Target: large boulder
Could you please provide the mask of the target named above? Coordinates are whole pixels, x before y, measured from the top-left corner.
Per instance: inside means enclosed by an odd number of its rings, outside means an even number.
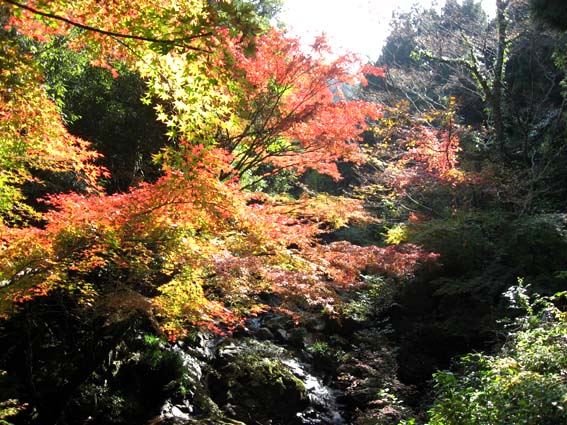
[[[268,341],[258,341],[250,339],[245,339],[240,341],[229,340],[219,348],[216,367],[217,372],[211,380],[210,386],[212,397],[215,401],[229,416],[247,423],[280,423],[292,424],[297,418],[297,414],[306,408],[309,403],[306,387],[285,362],[286,354],[285,350]]]

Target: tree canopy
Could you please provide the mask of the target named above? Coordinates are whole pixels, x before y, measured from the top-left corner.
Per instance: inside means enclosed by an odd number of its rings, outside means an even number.
[[[357,272],[367,268],[395,275],[411,273],[418,261],[429,258],[412,245],[404,249],[363,248],[345,243],[323,246],[316,240],[320,234],[355,220],[370,220],[357,201],[323,195],[310,199],[287,200],[246,193],[241,186],[288,168],[299,174],[311,169],[340,179],[336,161],[361,162],[360,135],[368,120],[379,117],[379,107],[372,103],[346,99],[341,86],[365,81],[353,74],[358,60],[349,54],[329,60],[331,51],[321,37],[307,54],[296,40],[273,28],[262,34],[254,5],[224,2],[171,2],[161,6],[64,2],[8,3],[5,7],[7,41],[23,51],[37,73],[20,86],[30,98],[26,113],[4,115],[4,123],[14,129],[9,143],[27,142],[19,153],[5,143],[6,149],[18,154],[17,161],[37,151],[37,162],[14,162],[12,178],[3,185],[12,198],[4,207],[2,279],[10,300],[21,304],[37,295],[62,292],[74,293],[79,303],[92,306],[101,295],[116,293],[116,285],[138,292],[154,302],[165,330],[173,337],[191,323],[214,328],[231,327],[248,314],[266,308],[257,296],[267,290],[286,295],[292,305],[303,297],[333,309],[337,290],[361,283]],[[109,173],[95,163],[99,154],[89,149],[89,143],[67,133],[56,104],[47,96],[58,80],[68,84],[74,77],[52,77],[42,86],[41,65],[36,50],[54,48],[53,40],[64,40],[55,46],[86,55],[92,66],[106,68],[117,79],[121,74],[138,73],[148,87],[143,99],[155,108],[156,119],[165,123],[168,140],[153,158],[161,167],[160,175],[146,182],[135,181],[114,195],[105,194],[99,180]],[[39,227],[12,225],[9,218],[23,203],[23,181],[39,171],[74,172],[77,189],[69,193],[52,193],[42,201],[46,212],[35,215]],[[39,148],[49,140],[43,132],[54,131],[53,121],[61,127],[46,146],[60,157],[57,168]],[[10,75],[20,76],[23,64],[17,62],[16,51],[6,55],[11,64]],[[33,127],[14,120],[49,113]],[[382,70],[367,65],[365,71],[381,76]],[[71,112],[69,96],[58,99]],[[5,84],[6,90],[13,96],[16,85]]]

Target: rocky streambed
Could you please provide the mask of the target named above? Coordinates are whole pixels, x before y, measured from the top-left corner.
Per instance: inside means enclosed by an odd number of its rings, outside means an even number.
[[[0,375],[0,392],[10,398],[29,402],[29,407],[11,421],[15,424],[120,424],[235,424],[258,425],[348,424],[359,425],[394,424],[416,417],[413,408],[423,406],[422,396],[430,393],[430,387],[418,387],[432,372],[431,364],[439,364],[429,340],[415,337],[420,335],[417,318],[406,318],[406,309],[393,302],[388,310],[375,308],[363,316],[352,310],[350,316],[332,317],[320,311],[303,309],[299,324],[287,315],[273,311],[249,319],[242,328],[227,337],[197,329],[174,344],[165,341],[150,318],[141,312],[131,311],[112,322],[99,323],[96,316],[70,316],[68,306],[56,299],[45,298],[34,305],[34,317],[43,317],[42,321],[30,321],[26,315],[7,323],[1,345],[11,348],[3,354],[1,368],[9,372],[4,378]],[[446,345],[440,332],[433,332],[430,325],[427,335],[436,336],[441,351]]]
[[[184,375],[178,389],[164,398],[158,414],[152,419],[152,423],[172,424],[207,423],[221,424],[225,423],[298,425],[307,424],[356,424],[396,423],[410,413],[393,394],[412,392],[397,380],[395,353],[387,343],[385,328],[375,329],[340,326],[346,335],[337,334],[337,324],[322,315],[314,315],[301,326],[297,326],[286,316],[273,314],[250,320],[247,327],[230,338],[224,338],[201,331],[192,341],[182,341],[173,346],[161,344],[161,349],[178,356]]]

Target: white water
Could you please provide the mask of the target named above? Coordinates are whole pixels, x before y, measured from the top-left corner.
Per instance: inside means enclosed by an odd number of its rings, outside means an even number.
[[[310,401],[310,406],[304,411],[297,414],[304,424],[329,424],[334,425],[343,424],[344,420],[341,415],[336,400],[336,396],[330,388],[324,385],[322,381],[317,377],[307,372],[302,364],[295,359],[291,358],[282,359],[282,363],[288,367],[293,374],[303,381]]]

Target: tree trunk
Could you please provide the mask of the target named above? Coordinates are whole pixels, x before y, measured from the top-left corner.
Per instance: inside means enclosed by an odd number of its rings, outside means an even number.
[[[496,15],[497,31],[498,38],[497,45],[497,55],[494,69],[494,73],[492,85],[492,93],[489,100],[491,104],[495,140],[502,154],[506,154],[506,141],[503,111],[504,70],[505,70],[506,53],[508,41],[507,40],[507,28],[508,24],[505,13],[508,5],[508,1],[496,0],[497,11]]]

